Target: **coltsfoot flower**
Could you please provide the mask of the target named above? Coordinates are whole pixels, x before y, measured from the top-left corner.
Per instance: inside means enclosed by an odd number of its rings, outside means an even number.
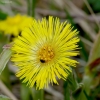
[[[79,42],[79,38],[77,36],[78,33],[77,30],[73,30],[73,27],[67,22],[60,22],[59,18],[55,18],[55,19],[51,16],[50,15],[47,21],[46,18],[43,18],[42,21],[33,19],[33,21],[31,25],[23,30],[20,37],[19,35],[14,41],[14,44],[12,48],[11,49],[13,50],[12,61],[18,66],[19,70],[16,75],[17,77],[21,77],[19,78],[24,80],[22,81],[31,87],[33,87],[35,83],[36,84],[36,88],[41,89],[48,86],[48,83],[53,83],[58,84],[57,79],[62,79],[66,80],[66,79],[71,72],[71,66],[73,66],[75,67],[78,62],[77,61],[70,58],[70,57],[75,56],[76,56],[80,53],[76,50],[78,49],[78,45],[77,42]]]
[[[6,34],[11,34],[15,36],[19,36],[18,35],[24,28],[24,27],[28,26],[28,23],[29,25],[32,21],[33,20],[32,17],[31,17],[24,15],[16,14],[18,15],[12,16],[8,16],[7,19],[3,20],[4,21],[0,21],[0,31],[3,31],[5,35]]]

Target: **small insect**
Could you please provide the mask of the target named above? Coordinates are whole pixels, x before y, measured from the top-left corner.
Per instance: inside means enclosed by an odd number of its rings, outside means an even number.
[[[40,58],[41,63],[45,63],[45,60],[41,59]]]

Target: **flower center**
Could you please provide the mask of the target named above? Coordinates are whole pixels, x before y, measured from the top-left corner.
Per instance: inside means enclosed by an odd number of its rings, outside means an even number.
[[[52,47],[50,46],[42,46],[44,47],[40,49],[39,54],[39,59],[41,63],[45,63],[51,61],[54,57],[54,52]]]

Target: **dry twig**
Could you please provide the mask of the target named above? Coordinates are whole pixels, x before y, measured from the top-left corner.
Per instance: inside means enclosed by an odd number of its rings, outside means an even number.
[[[0,79],[0,89],[9,97],[13,100],[19,100],[10,92],[12,91],[8,90],[8,88],[4,85],[2,81]]]

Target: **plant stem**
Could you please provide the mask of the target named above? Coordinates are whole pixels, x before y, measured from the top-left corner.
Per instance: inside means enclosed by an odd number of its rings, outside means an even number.
[[[32,90],[32,96],[34,100],[44,100],[44,90],[43,89],[39,90],[36,90],[34,87]]]
[[[27,14],[30,15],[31,15],[31,0],[27,0]]]
[[[74,74],[70,74],[69,78],[68,76],[68,81],[67,81],[71,90],[72,90],[73,94],[73,98],[76,100],[89,100],[84,92],[83,88],[84,90],[83,85],[84,84],[80,84],[78,83],[73,75]]]
[[[70,95],[69,90],[68,83],[69,82],[65,81],[64,86],[64,100],[70,100]]]
[[[35,17],[35,12],[36,0],[32,0],[32,17]]]

